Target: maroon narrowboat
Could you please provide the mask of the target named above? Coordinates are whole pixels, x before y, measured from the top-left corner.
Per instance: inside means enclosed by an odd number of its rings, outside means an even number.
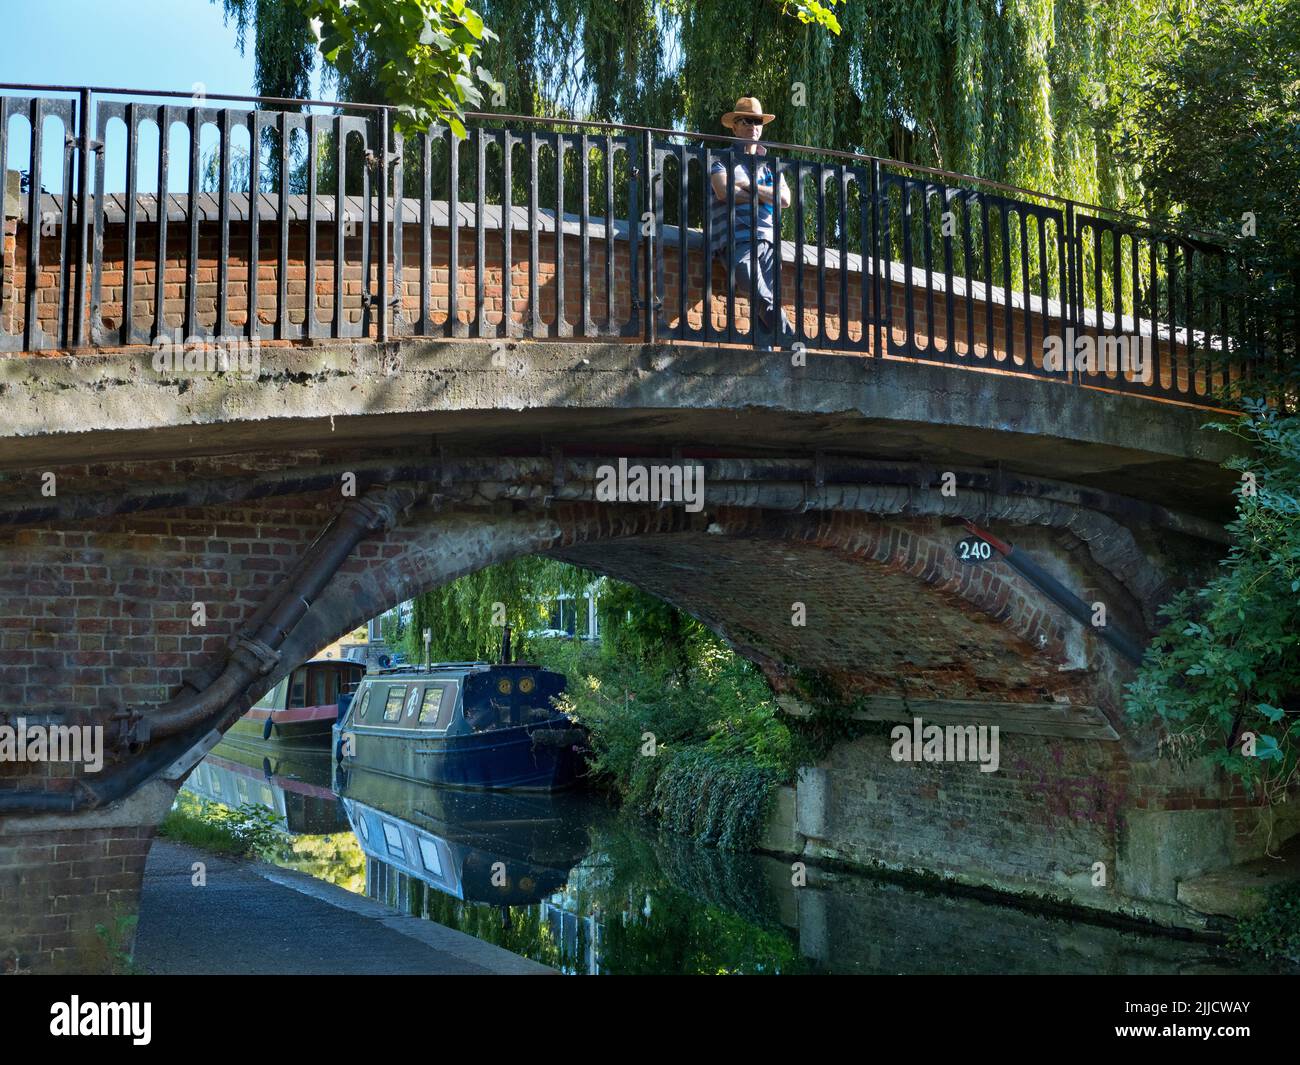
[[[285,746],[329,749],[333,726],[337,719],[340,696],[353,694],[366,673],[362,664],[345,660],[315,659],[296,668],[269,691],[230,729],[230,736],[276,742]]]

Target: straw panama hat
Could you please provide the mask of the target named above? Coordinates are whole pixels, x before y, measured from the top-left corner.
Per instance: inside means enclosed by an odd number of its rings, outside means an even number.
[[[768,113],[764,113],[759,100],[753,97],[741,97],[735,101],[735,110],[724,114],[721,118],[722,125],[730,129],[734,127],[735,120],[739,117],[750,117],[761,118],[764,123],[774,121],[775,115]]]

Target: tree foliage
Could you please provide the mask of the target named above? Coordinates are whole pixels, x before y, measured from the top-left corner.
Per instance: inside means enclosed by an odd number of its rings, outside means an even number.
[[[448,123],[457,136],[464,137],[463,113],[467,105],[478,107],[483,100],[479,84],[493,84],[492,73],[475,63],[483,44],[496,38],[484,24],[482,17],[463,0],[294,0],[310,20],[319,20],[321,55],[345,77],[352,71],[358,50],[367,52],[386,101],[399,109],[399,123],[417,128],[436,117]]]
[[[248,28],[254,28],[255,83],[260,95],[302,98],[310,96],[310,78],[318,51],[334,77],[344,87],[366,87],[369,93],[347,93],[352,102],[384,102],[399,109],[398,124],[416,128],[436,117],[448,123],[458,136],[464,136],[463,110],[483,104],[481,86],[494,84],[491,73],[476,63],[483,45],[496,37],[466,0],[221,0],[226,16],[235,20],[241,49],[245,47]]]
[[[485,52],[486,61],[503,76],[507,111],[572,115],[721,133],[719,118],[740,95],[757,95],[776,116],[769,139],[875,154],[977,174],[1102,203],[1119,203],[1128,181],[1112,152],[1103,109],[1135,82],[1145,54],[1176,31],[1182,4],[1145,0],[899,0],[848,4],[837,10],[838,35],[771,0],[738,7],[720,0],[634,0],[618,5],[582,0],[483,0],[484,17],[501,35]]]
[[[286,7],[327,11],[332,29],[326,39],[341,89],[348,98],[427,108],[475,102],[482,87],[478,62],[495,74],[489,109],[515,113],[562,115],[722,133],[718,120],[739,95],[757,95],[776,116],[770,139],[862,152],[957,170],[1114,206],[1131,194],[1132,168],[1120,164],[1105,120],[1125,98],[1148,57],[1178,35],[1195,0],[888,0],[840,5],[826,0],[758,0],[742,7],[718,0],[481,0],[480,21],[444,0],[369,0],[349,5],[330,0],[221,0],[245,25],[257,25],[258,89],[270,92],[275,40],[261,41],[263,18],[276,41],[283,38]],[[417,49],[423,13],[460,21],[458,31],[443,33],[457,50],[438,59]],[[282,40],[284,70],[297,77],[304,57],[297,37]]]
[[[1233,310],[1234,356],[1250,359],[1265,388],[1296,394],[1297,295],[1300,283],[1300,0],[1248,0],[1207,4],[1168,54],[1154,55],[1121,123],[1123,152],[1142,170],[1146,208],[1170,213],[1196,228],[1232,232],[1233,254],[1244,268],[1221,277],[1213,294]],[[1213,581],[1176,597],[1165,609],[1167,624],[1154,642],[1127,702],[1137,721],[1160,720],[1181,753],[1208,755],[1268,801],[1278,801],[1295,781],[1300,720],[1300,419],[1255,401],[1239,423],[1214,425],[1254,444],[1253,454],[1230,465],[1244,477],[1229,553]],[[1266,354],[1277,360],[1261,374],[1258,360]]]
[[[311,76],[315,63],[317,36],[300,8],[283,0],[221,0],[226,20],[235,23],[237,44],[242,54],[247,48],[250,29],[252,33],[254,68],[254,87],[259,95],[292,99],[305,99],[311,96]]]
[[[1121,154],[1140,169],[1143,192],[1134,205],[1150,213],[1172,215],[1190,228],[1229,235],[1237,270],[1218,279],[1211,296],[1232,309],[1231,330],[1239,358],[1280,357],[1279,369],[1294,391],[1298,295],[1300,288],[1300,0],[1217,0],[1204,8],[1173,50],[1155,54],[1127,104],[1116,116]]]
[[[1240,422],[1213,426],[1257,445],[1253,452],[1228,464],[1243,475],[1235,520],[1227,527],[1233,543],[1218,575],[1202,587],[1180,593],[1164,607],[1165,626],[1152,643],[1139,676],[1128,689],[1127,708],[1136,722],[1160,721],[1165,726],[1176,754],[1209,757],[1266,801],[1278,801],[1297,778],[1297,755],[1300,751],[1300,416],[1284,416],[1256,402]]]
[[[515,658],[529,658],[537,648],[529,632],[544,629],[550,600],[563,593],[580,597],[597,575],[535,555],[486,567],[416,597],[403,623],[386,629],[385,638],[398,644],[412,662],[424,660],[423,632],[427,628],[431,633],[430,656],[434,661],[498,660],[506,625],[511,628],[512,653]]]
[[[599,648],[553,640],[540,649],[544,663],[567,674],[568,686],[562,708],[589,730],[595,777],[608,783],[621,797],[626,809],[658,821],[666,828],[727,849],[749,849],[763,828],[774,787],[794,775],[795,745],[759,669],[737,655],[716,636],[705,631],[691,640],[690,665],[682,670],[680,649],[658,657],[640,658],[621,653],[606,641]],[[684,621],[677,630],[690,629]]]

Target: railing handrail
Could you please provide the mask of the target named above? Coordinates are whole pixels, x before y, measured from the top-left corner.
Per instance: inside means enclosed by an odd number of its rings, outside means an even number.
[[[99,95],[113,95],[136,96],[182,99],[194,99],[198,94],[193,91],[169,90],[131,89],[100,86],[84,86],[50,85],[0,82],[0,92],[53,92],[79,94],[84,91]],[[240,94],[230,94],[208,91],[205,87],[201,95],[206,99],[293,105],[306,105],[376,111],[392,111],[397,109],[392,105],[275,97]]]
[[[858,152],[776,141],[763,141],[767,148],[844,160],[867,166],[875,164],[908,170],[950,180],[971,183],[1019,196],[1027,196],[1060,204],[1063,208],[1099,212],[1130,223],[1159,228],[1191,239],[1228,244],[1232,237],[1216,231],[1195,230],[1175,220],[1155,215],[1145,215],[973,175],[887,157],[877,157]],[[629,123],[555,116],[541,116],[499,112],[465,111],[464,118],[473,120],[535,124],[566,125],[589,129],[618,130],[669,137],[682,137],[734,145],[746,142],[733,136]],[[102,95],[193,99],[196,93],[179,90],[153,90],[100,86],[50,85],[0,82],[0,92],[51,92],[75,94],[86,92]],[[303,107],[324,107],[389,113],[401,110],[394,105],[211,92],[205,87],[202,94],[204,99]]]
[[[456,138],[445,121],[404,139],[391,120],[401,109],[389,105],[180,90],[0,83],[0,116],[30,112],[33,188],[45,171],[42,115],[59,117],[64,222],[58,227],[56,298],[38,295],[45,220],[38,195],[18,196],[26,227],[22,334],[0,332],[0,350],[156,340],[180,314],[186,334],[230,336],[237,329],[249,339],[370,338],[387,341],[391,324],[403,336],[665,339],[782,344],[1028,372],[1078,384],[1203,404],[1217,382],[1227,387],[1233,308],[1198,261],[1221,262],[1227,271],[1232,249],[1179,226],[992,180],[868,154],[767,140],[763,156],[740,156],[751,182],[764,162],[795,177],[794,203],[772,202],[769,220],[760,229],[757,198],[740,199],[741,168],[726,166],[725,217],[704,174],[702,205],[687,162],[726,159],[709,145],[734,149],[752,142],[731,136],[646,125],[472,110],[464,116],[477,124],[468,140]],[[144,198],[137,189],[139,139],[144,124],[183,120],[189,132],[187,205],[181,218],[159,208],[147,251],[154,270],[152,308],[136,306],[136,267],[139,261],[135,206],[126,212],[116,323],[100,315],[105,287],[106,143],[109,122],[126,122],[128,204]],[[249,209],[246,228],[236,240],[230,138],[243,126],[260,145],[261,132],[280,131],[280,148],[249,153],[247,187],[261,195],[260,174],[279,175],[274,227],[267,225],[277,257],[269,278],[259,286],[261,211]],[[359,138],[365,159],[348,159],[349,152],[306,152],[305,278],[289,283],[291,133]],[[1121,377],[1088,361],[1061,358],[1063,338],[1109,321],[1167,341],[1143,359],[1154,380],[1113,346]],[[207,193],[216,202],[215,322],[211,294],[200,295],[200,128],[218,126],[220,189]],[[527,292],[513,293],[512,220],[493,241],[494,268],[487,260],[487,198],[496,182],[502,208],[513,212],[527,205]],[[557,232],[569,232],[566,190],[579,189],[573,311],[566,302],[565,240],[554,240],[550,277],[542,294],[538,236],[553,205]],[[344,174],[359,179],[363,206],[358,245],[350,244],[351,212],[322,212],[322,177],[337,181],[338,196],[350,199]],[[447,182],[447,280],[433,280],[434,181]],[[407,245],[401,227],[418,208],[418,311],[403,301]],[[333,317],[321,317],[317,223],[328,223]],[[159,200],[172,195],[167,178],[169,132],[157,139]],[[461,222],[462,157],[471,164],[473,222]],[[592,241],[603,243],[603,314],[597,314]],[[604,176],[604,233],[594,232],[589,197]],[[163,279],[177,250],[183,251],[181,292],[164,291]],[[783,211],[797,223],[772,263],[770,229],[781,235]],[[419,174],[419,197],[404,197],[404,166]],[[692,239],[687,209],[702,206],[702,239]],[[626,235],[626,266],[616,272],[615,229]],[[714,291],[712,274],[722,251],[726,286]],[[687,310],[697,276],[704,314]],[[344,290],[343,271],[360,268],[360,285]],[[499,171],[485,153],[490,144],[505,151]],[[512,172],[514,148],[524,146],[523,166]],[[787,242],[793,246],[793,269],[783,267]],[[246,285],[235,307],[230,283]],[[615,178],[615,157],[623,156],[627,169]],[[847,211],[848,188],[857,189],[857,204]],[[748,329],[736,299],[748,300]],[[245,264],[231,267],[234,243]],[[803,178],[811,174],[816,188],[810,195]]]

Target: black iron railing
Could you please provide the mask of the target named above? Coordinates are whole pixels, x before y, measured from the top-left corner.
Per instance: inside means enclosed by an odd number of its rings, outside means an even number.
[[[0,86],[0,162],[24,126],[29,140],[23,185],[1,182],[0,350],[21,351],[151,343],[177,329],[185,336],[293,340],[339,337],[615,338],[769,345],[782,339],[756,325],[761,248],[737,235],[758,230],[760,206],[736,187],[735,164],[754,186],[762,167],[791,190],[789,207],[773,202],[771,284],[776,310],[792,322],[791,345],[1004,370],[1211,406],[1250,375],[1235,354],[1247,323],[1231,320],[1227,283],[1236,267],[1222,244],[1113,212],[966,176],[848,153],[771,143],[763,155],[743,154],[732,137],[524,116],[476,115],[464,142],[439,125],[408,140],[394,130],[389,107],[248,97],[219,98],[249,107],[167,102],[185,94],[53,86]],[[726,217],[717,222],[710,171],[724,162]],[[749,258],[747,291],[728,263]],[[185,129],[184,160],[173,158],[173,130]],[[157,168],[152,192],[140,189],[144,164]],[[59,139],[58,168],[47,165],[48,137]],[[169,192],[178,168],[186,191]]]

